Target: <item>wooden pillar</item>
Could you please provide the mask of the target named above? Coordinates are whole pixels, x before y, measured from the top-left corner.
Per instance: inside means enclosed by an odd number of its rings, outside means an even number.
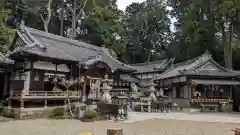
[[[83,132],[78,135],[95,135],[91,132]]]
[[[107,135],[123,135],[123,129],[121,128],[108,128],[107,131]]]
[[[141,108],[141,112],[145,111],[144,110],[143,105],[141,100],[140,106]]]
[[[6,73],[4,76],[4,84],[3,88],[4,86],[2,96],[1,98],[4,98],[7,94],[8,80],[8,75]]]
[[[47,98],[46,100],[47,96],[47,92],[45,92],[45,97],[44,104],[44,108],[47,108]]]
[[[56,83],[57,75],[57,68],[58,64],[55,64],[55,68],[54,77],[54,87],[56,87]]]
[[[24,87],[23,92],[24,90],[24,94],[28,95],[29,93],[30,86],[31,78],[31,71],[27,71],[25,74]]]
[[[8,108],[11,109],[11,103],[13,92],[11,88],[11,83],[10,86],[9,95],[10,93],[9,97],[8,102]]]
[[[86,81],[88,80],[84,79],[83,90],[82,100],[83,102],[86,101],[86,84],[87,82]],[[87,78],[86,76],[85,78]]]
[[[45,99],[44,102],[44,108],[47,108],[47,99]]]
[[[189,98],[188,103],[189,113],[191,110],[191,98],[193,93],[192,92],[191,85],[188,85],[188,100]],[[194,89],[195,92],[195,87],[193,87]]]

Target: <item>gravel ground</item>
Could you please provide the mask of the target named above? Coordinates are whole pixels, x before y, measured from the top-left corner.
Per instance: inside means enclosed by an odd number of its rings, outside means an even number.
[[[234,132],[230,130],[240,127],[240,125],[234,124],[213,123],[209,122],[197,122],[178,120],[171,120],[155,119],[147,120],[140,122],[128,123],[105,121],[101,121],[85,123],[81,122],[77,120],[59,120],[37,119],[39,120],[12,121],[4,122],[0,122],[0,134],[3,135],[77,135],[82,132],[92,132],[96,135],[106,135],[106,128],[123,128],[124,135],[138,135],[142,134],[149,135],[234,135]]]

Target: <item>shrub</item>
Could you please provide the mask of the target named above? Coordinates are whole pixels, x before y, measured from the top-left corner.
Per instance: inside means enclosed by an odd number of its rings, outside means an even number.
[[[52,116],[63,116],[65,111],[64,107],[57,107],[59,108],[55,108],[53,111]]]
[[[86,110],[83,115],[83,119],[96,119],[97,117],[98,116],[96,111],[94,110],[89,110],[91,109],[87,110]]]
[[[11,109],[5,108],[4,107],[1,113],[2,116],[9,118],[14,118],[18,119],[19,117],[19,113],[18,113]]]

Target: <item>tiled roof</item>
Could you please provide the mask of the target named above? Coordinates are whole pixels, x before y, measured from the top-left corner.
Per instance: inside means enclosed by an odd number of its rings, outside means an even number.
[[[210,53],[209,52],[205,52],[205,53],[198,57],[188,60],[187,61],[175,64],[169,69],[164,72],[158,76],[155,80],[159,80],[173,77],[183,75],[194,75],[211,76],[226,76],[230,77],[233,76],[233,77],[237,75],[237,72],[235,71],[229,70],[221,66],[216,62],[213,59]],[[219,70],[207,70],[209,69],[198,70],[202,65],[203,67],[205,63],[206,64],[209,63],[216,67]]]
[[[140,82],[140,79],[137,78],[132,75],[126,74],[120,74],[120,79],[123,81],[132,82],[136,83]]]
[[[134,74],[143,73],[154,72],[163,71],[168,67],[171,65],[174,60],[175,59],[166,59],[162,60],[154,60],[156,61],[142,63],[132,64],[132,66],[134,66],[137,70],[138,71],[134,72]]]
[[[41,56],[51,58],[70,61],[81,62],[85,61],[92,57],[101,56],[101,61],[105,62],[107,64],[112,68],[114,69],[127,70],[134,71],[135,69],[134,67],[125,64],[112,57],[108,52],[106,48],[94,46],[80,41],[70,39],[56,35],[45,32],[24,26],[18,33],[19,37],[23,40],[24,45],[20,45],[22,46],[14,49],[10,55],[20,51],[23,52]]]

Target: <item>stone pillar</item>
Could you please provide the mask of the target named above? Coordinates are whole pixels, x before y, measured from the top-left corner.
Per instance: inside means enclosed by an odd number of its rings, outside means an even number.
[[[151,112],[151,102],[152,101],[148,100],[148,112]]]
[[[22,99],[20,99],[20,111],[19,118],[22,119],[23,119],[23,115],[24,105],[24,100]]]
[[[114,81],[110,79],[108,79],[108,75],[105,75],[103,80],[102,81],[103,84],[102,89],[103,93],[102,100],[107,103],[111,104],[112,102],[111,98],[110,93],[109,93],[112,88],[110,85],[110,82]]]
[[[149,90],[151,94],[150,94],[149,98],[152,100],[156,101],[157,99],[154,92],[156,91],[154,84],[150,85],[150,86]]]
[[[23,110],[24,108],[24,100],[22,99],[20,99],[20,109]]]
[[[23,92],[24,90],[24,94],[27,94],[25,95],[29,94],[30,85],[31,77],[31,71],[27,71],[25,74],[24,87]]]
[[[175,98],[176,98],[176,86],[173,86],[172,93],[172,97]]]

